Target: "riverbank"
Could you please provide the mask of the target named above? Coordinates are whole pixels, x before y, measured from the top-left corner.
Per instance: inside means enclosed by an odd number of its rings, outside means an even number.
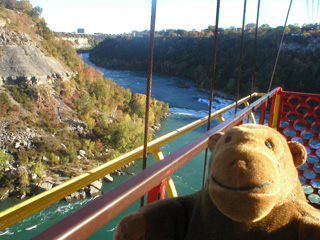
[[[24,183],[24,188],[21,188],[21,182],[12,189],[1,186],[0,191],[0,201],[1,201],[9,197],[22,200],[28,196],[34,196],[48,190],[88,171],[98,167],[105,162],[104,159],[111,158],[107,155],[111,154],[110,150],[106,148],[102,153],[92,154],[94,153],[89,153],[82,149],[78,150],[77,161],[69,162],[62,164],[54,163],[44,155],[36,160],[42,164],[33,166],[32,162],[25,166],[21,166],[17,161],[9,160],[13,158],[10,154],[0,155],[1,161],[4,156],[8,157],[3,171],[7,179],[26,178],[30,180]],[[6,121],[0,121],[0,145],[4,148],[9,148],[8,143],[14,143],[14,148],[17,153],[23,151],[35,149],[33,139],[40,136],[40,134],[28,128],[20,128],[12,129],[8,127]],[[88,197],[94,197],[101,194],[102,184],[104,182],[113,182],[113,176],[130,175],[135,174],[127,170],[134,162],[131,162],[117,170],[92,183],[76,192],[64,198],[67,202],[77,199],[84,199]],[[160,130],[161,126],[159,123],[150,127],[150,132],[153,136]],[[83,129],[78,129],[82,134],[84,133]],[[57,156],[57,159],[60,160],[61,156]]]

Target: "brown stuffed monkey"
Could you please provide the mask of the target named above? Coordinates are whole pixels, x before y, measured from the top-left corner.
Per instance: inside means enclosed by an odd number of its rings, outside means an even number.
[[[183,239],[188,240],[255,239],[283,239],[311,240],[320,239],[320,212],[308,204],[298,177],[296,168],[300,166],[306,161],[307,155],[305,148],[298,142],[287,142],[281,134],[271,128],[261,125],[245,124],[233,128],[225,133],[218,133],[211,136],[207,144],[212,153],[209,165],[208,185],[202,190],[190,195],[157,201],[142,208],[136,212],[127,216],[120,221],[114,239],[119,240],[129,239],[134,240],[158,240]]]

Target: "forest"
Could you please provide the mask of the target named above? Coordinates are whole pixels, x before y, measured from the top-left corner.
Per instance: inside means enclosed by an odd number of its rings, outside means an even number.
[[[172,75],[193,80],[200,89],[210,89],[211,81],[214,38],[214,26],[210,26],[202,31],[166,30],[155,33],[154,52],[154,72]],[[284,90],[317,93],[320,88],[320,25],[305,24],[301,27],[297,25],[290,25],[286,27],[284,40],[274,78],[272,87],[281,86]],[[90,54],[91,61],[100,66],[116,69],[146,70],[148,58],[148,31],[141,32],[107,39],[94,48]],[[229,94],[236,95],[236,87],[238,79],[241,36],[241,29],[232,27],[226,29],[220,28],[218,33],[217,62],[215,80],[215,88]],[[272,28],[267,24],[263,24],[258,28],[257,49],[255,65],[254,86],[253,91],[267,92],[276,58],[283,27]],[[255,31],[255,24],[247,24],[244,33],[244,43],[240,84],[240,95],[244,96],[250,93],[251,86]]]

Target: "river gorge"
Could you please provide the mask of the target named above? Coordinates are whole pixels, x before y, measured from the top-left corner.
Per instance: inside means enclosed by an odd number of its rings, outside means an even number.
[[[192,82],[184,79],[153,73],[152,97],[170,104],[170,115],[161,122],[161,129],[157,132],[155,137],[159,137],[174,130],[192,122],[208,114],[209,95],[198,90]],[[68,203],[62,200],[25,219],[0,233],[0,239],[29,239],[92,201],[93,199],[86,198]],[[195,192],[201,188],[204,157],[204,154],[200,154],[174,174],[173,177],[179,195],[183,195]],[[146,89],[147,73],[143,72],[115,70],[110,70],[98,67],[93,64],[89,61],[89,54],[82,54],[81,57],[87,64],[99,70],[104,73],[104,77],[111,79],[125,88],[130,88],[132,92],[139,93],[145,93]],[[206,131],[206,126],[203,126],[163,146],[161,149],[166,156],[183,146]],[[127,214],[139,208],[139,203],[135,203],[129,208],[94,234],[90,239],[112,239],[117,224],[120,219]],[[109,191],[130,178],[130,174],[119,176],[114,176],[114,183],[104,183],[101,191],[105,192]],[[213,104],[213,111],[229,105],[233,101],[216,97],[215,96]],[[15,199],[7,199],[1,202],[0,210],[3,210],[21,202]],[[141,169],[142,162],[137,160],[135,164],[131,166],[126,171],[133,173],[138,173]],[[152,164],[154,161],[151,155],[148,160],[148,164]],[[233,113],[226,113],[224,118],[228,118]],[[214,120],[214,124],[219,123]]]

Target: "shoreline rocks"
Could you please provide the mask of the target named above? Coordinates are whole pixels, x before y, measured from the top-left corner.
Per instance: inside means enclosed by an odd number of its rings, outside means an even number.
[[[89,189],[89,194],[91,198],[92,198],[101,194],[102,184],[100,181],[96,181],[92,183],[91,182]]]
[[[133,175],[135,174],[127,171],[125,172],[121,170],[130,167],[130,166],[135,163],[133,162],[127,164],[120,169],[115,171],[110,174],[105,175],[102,179],[97,180],[93,182],[89,185],[79,190],[64,198],[66,202],[72,202],[73,200],[84,199],[88,197],[93,198],[97,196],[102,194],[103,181],[109,183],[113,183],[114,179],[111,175],[119,176],[124,175]]]
[[[42,182],[37,185],[38,189],[38,193],[41,193],[46,191],[52,189],[53,185],[53,183],[45,181],[43,182]]]
[[[112,178],[110,174],[107,174],[106,177],[105,175],[103,179],[107,182],[111,182],[112,183],[114,179],[113,180],[113,176]]]

